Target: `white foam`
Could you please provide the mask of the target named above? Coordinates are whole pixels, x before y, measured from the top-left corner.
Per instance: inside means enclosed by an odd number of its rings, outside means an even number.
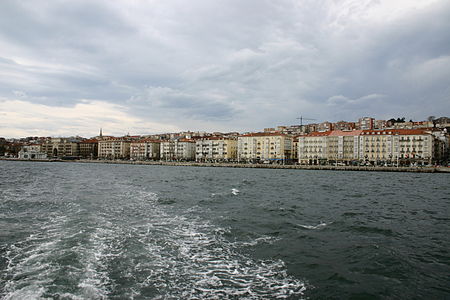
[[[183,211],[184,215],[158,204],[158,194],[139,191],[125,191],[126,200],[119,206],[109,205],[93,214],[82,230],[65,218],[54,218],[26,240],[11,246],[7,251],[7,284],[3,294],[8,299],[37,299],[47,296],[74,299],[106,299],[112,295],[124,298],[183,299],[206,299],[239,298],[248,299],[301,297],[306,289],[303,282],[288,275],[284,263],[280,260],[258,261],[244,255],[240,251],[243,246],[275,242],[275,238],[264,236],[255,239],[247,244],[231,242],[225,238],[228,230],[210,223],[199,217],[203,208],[197,206]],[[61,273],[61,267],[54,263],[54,258],[63,255],[66,251],[76,253],[78,261],[71,271],[74,290],[67,293],[57,291],[50,295],[48,290],[56,276]],[[139,217],[122,222],[121,215],[125,211],[136,213]],[[126,281],[110,278],[110,269],[119,273]],[[70,249],[67,249],[66,237],[79,242]],[[122,261],[121,266],[113,265],[118,261]]]
[[[151,222],[135,232],[140,232],[140,242],[147,248],[146,261],[136,266],[137,271],[148,274],[146,278],[140,283],[140,287],[153,286],[162,292],[161,298],[173,299],[219,299],[224,297],[277,298],[284,298],[290,295],[301,297],[305,289],[304,283],[287,275],[284,263],[280,260],[270,261],[256,261],[239,253],[235,247],[241,246],[227,241],[222,234],[227,231],[192,216],[185,217],[168,213],[155,205],[151,211]],[[272,242],[273,238],[264,236],[255,239],[255,243]]]
[[[299,224],[297,225],[303,228],[308,229],[314,230],[321,229],[322,229],[328,225],[332,224],[334,222],[326,223],[322,222],[317,225],[305,225]]]
[[[4,283],[3,293],[5,294],[5,299],[41,299],[47,289],[46,287],[52,282],[51,275],[57,270],[57,266],[51,263],[51,258],[57,251],[62,238],[62,231],[58,230],[67,220],[67,218],[62,217],[52,218],[49,223],[43,226],[44,231],[32,233],[24,240],[10,246],[6,252],[7,266],[5,271],[7,280]]]

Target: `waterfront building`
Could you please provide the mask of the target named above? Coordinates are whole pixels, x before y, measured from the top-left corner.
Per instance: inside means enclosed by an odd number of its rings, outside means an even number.
[[[261,133],[251,133],[238,136],[238,161],[283,161],[291,159],[292,151],[292,138],[282,133],[276,133],[265,132]]]
[[[195,155],[196,161],[233,161],[237,159],[237,140],[232,138],[216,137],[208,137],[196,140],[196,153]]]
[[[182,139],[162,141],[160,147],[160,156],[161,160],[179,160],[188,161],[195,160],[196,142],[191,139],[182,138]]]
[[[436,147],[439,142],[429,131],[417,129],[386,129],[384,130],[373,130],[363,131],[360,138],[362,142],[361,143],[360,159],[371,162],[373,164],[382,161],[403,161],[407,160],[411,162],[430,163],[438,158],[440,154],[436,151]]]
[[[441,160],[446,156],[445,143],[446,138],[438,138],[429,131],[416,129],[385,129],[383,130],[365,130],[343,131],[315,132],[311,133],[306,136],[299,137],[298,148],[298,162],[301,164],[325,164],[330,163],[350,165],[349,164],[361,163],[375,165],[401,163],[408,164],[412,163],[425,164]]]
[[[92,159],[97,158],[98,154],[98,140],[96,139],[85,139],[87,140],[80,141],[79,144],[79,156],[83,158]]]
[[[327,141],[326,137],[328,136],[330,132],[312,132],[305,136],[298,137],[298,151],[297,149],[298,162],[301,164],[307,164],[314,165],[321,164],[325,163],[328,159],[327,152]]]
[[[41,151],[47,154],[48,157],[75,157],[79,156],[79,139],[75,138],[52,138],[41,145]]]
[[[298,144],[298,162],[301,164],[323,164],[331,162],[334,163],[348,163],[353,160],[357,160],[358,158],[359,141],[358,137],[361,132],[359,129],[354,131],[338,131],[316,132],[311,133],[306,136],[300,136]]]
[[[143,139],[131,142],[130,147],[130,158],[136,160],[158,160],[160,157],[160,142],[162,141],[148,138],[147,139]]]
[[[42,152],[41,151],[41,145],[37,144],[33,144],[29,145],[24,145],[20,151],[19,150],[18,157],[20,159],[47,159],[47,154]]]
[[[292,148],[291,159],[296,162],[298,161],[298,144],[299,136],[294,136],[292,140]]]
[[[126,137],[103,137],[103,139],[98,141],[98,157],[105,159],[126,159],[130,157],[130,146],[131,142],[130,138],[125,136]]]

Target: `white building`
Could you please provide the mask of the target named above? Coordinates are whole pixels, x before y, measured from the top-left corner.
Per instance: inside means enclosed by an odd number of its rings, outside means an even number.
[[[245,134],[238,137],[238,161],[282,161],[291,159],[292,147],[292,138],[282,133],[276,133],[264,132],[262,133],[255,133]]]
[[[236,139],[220,137],[208,137],[196,141],[196,161],[231,161],[237,159],[237,141]]]
[[[98,157],[106,159],[126,159],[130,157],[130,148],[131,140],[126,137],[108,137],[98,141]]]
[[[18,153],[18,158],[21,159],[47,159],[47,154],[42,152],[41,151],[41,145],[33,144],[35,145],[27,145],[23,146],[21,150]]]
[[[440,160],[445,155],[445,151],[439,149],[445,149],[444,142],[446,138],[438,138],[429,131],[416,129],[386,129],[382,130],[365,130],[343,131],[314,132],[306,136],[299,137],[298,150],[298,161],[302,164],[317,164],[333,162],[337,163],[339,162],[347,164],[358,161],[372,164],[415,163],[424,164]]]
[[[196,149],[195,145],[196,145],[195,141],[190,139],[181,139],[177,140],[172,140],[162,141],[160,147],[160,160],[182,160],[186,161],[195,160],[195,153]]]

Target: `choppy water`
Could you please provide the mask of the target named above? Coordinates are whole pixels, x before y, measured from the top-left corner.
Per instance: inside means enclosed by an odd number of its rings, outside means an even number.
[[[178,167],[58,163],[0,162],[0,298],[5,299],[352,299],[450,299],[450,176],[442,174],[374,173],[352,172]]]

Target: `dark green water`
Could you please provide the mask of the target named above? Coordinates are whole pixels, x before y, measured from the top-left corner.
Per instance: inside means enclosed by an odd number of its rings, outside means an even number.
[[[0,298],[5,299],[335,299],[450,299],[450,177],[446,174],[384,173],[288,170],[208,168],[62,163],[36,163],[0,161]]]

